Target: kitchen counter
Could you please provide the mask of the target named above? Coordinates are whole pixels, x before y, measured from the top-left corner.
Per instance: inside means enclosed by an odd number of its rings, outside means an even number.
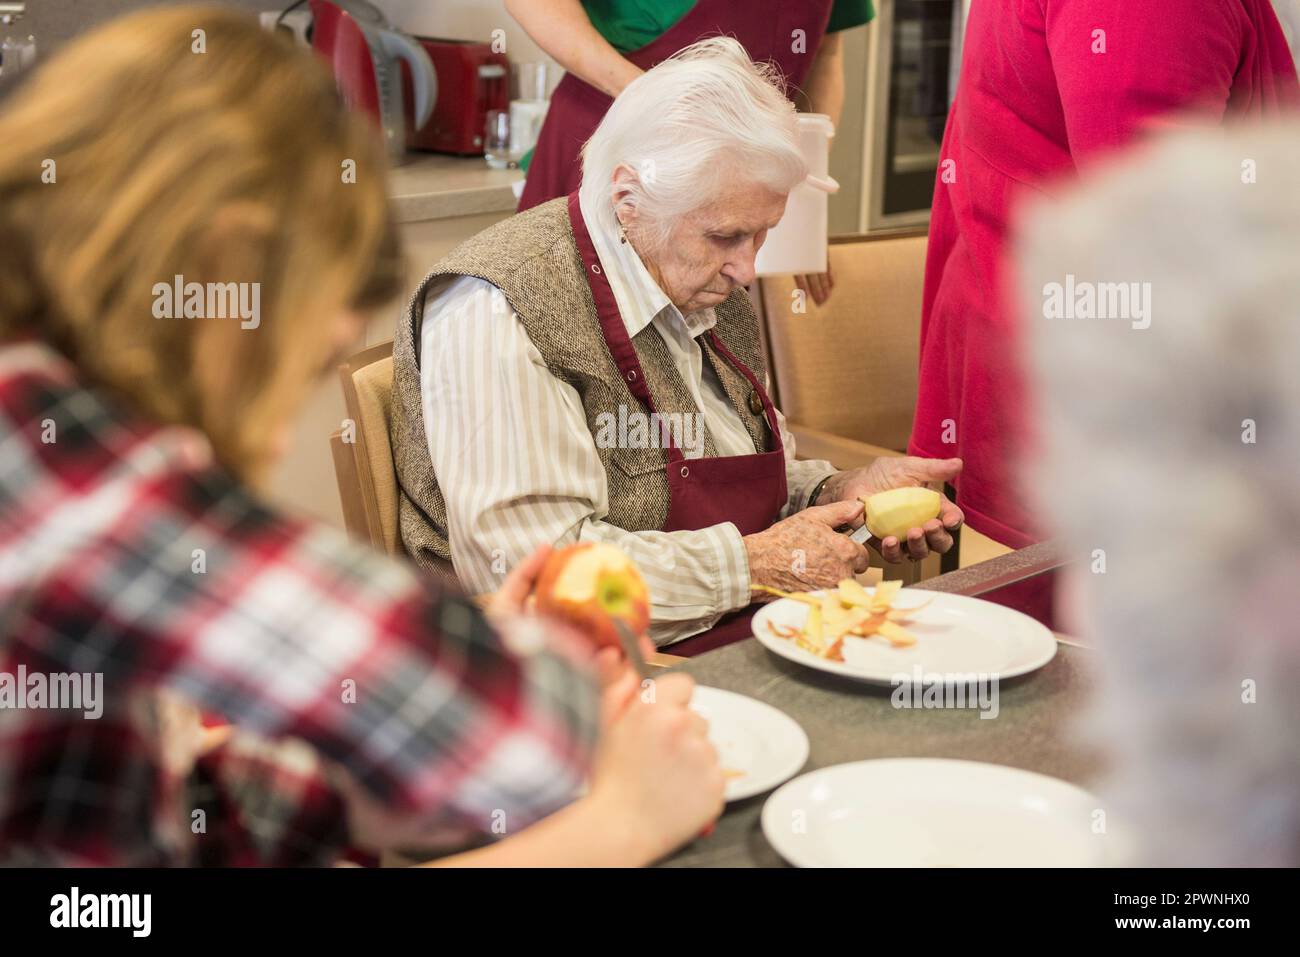
[[[403,164],[394,168],[390,174],[390,194],[399,223],[411,223],[493,213],[508,214],[518,205],[512,186],[523,179],[523,172],[517,169],[497,170],[489,168],[482,157],[459,157],[430,153],[410,153]]]

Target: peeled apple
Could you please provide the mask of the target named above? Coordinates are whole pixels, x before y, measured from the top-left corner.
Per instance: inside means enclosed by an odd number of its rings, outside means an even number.
[[[650,618],[648,589],[635,564],[621,549],[609,543],[583,542],[553,551],[543,567],[535,589],[537,611],[564,620],[587,636],[598,647],[622,647],[614,619],[622,620],[637,636],[645,633]]]
[[[865,521],[870,532],[882,541],[891,536],[904,540],[910,528],[923,526],[927,522],[939,516],[941,508],[941,497],[938,492],[922,487],[904,487],[881,492],[871,496],[862,498],[865,508]]]

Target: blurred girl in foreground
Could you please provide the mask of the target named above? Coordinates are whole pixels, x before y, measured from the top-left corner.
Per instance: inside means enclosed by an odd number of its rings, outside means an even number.
[[[348,845],[419,847],[506,833],[516,836],[463,859],[477,863],[644,864],[695,834],[721,810],[722,777],[701,720],[688,710],[689,679],[660,680],[655,705],[642,702],[629,675],[604,662],[608,685],[602,705],[574,641],[519,613],[544,554],[533,555],[507,582],[490,626],[470,602],[318,524],[282,515],[251,491],[284,448],[287,425],[304,394],[362,333],[362,312],[397,291],[400,270],[381,149],[368,122],[342,110],[328,75],[306,54],[261,31],[253,19],[216,8],[166,8],[124,18],[71,44],[16,93],[0,116],[0,448],[0,673],[20,675],[102,674],[101,716],[75,710],[0,708],[0,862],[123,864],[329,863]],[[163,292],[176,281],[229,284],[258,310],[235,318],[190,317]],[[226,716],[238,731],[219,748],[203,749],[194,705]],[[604,731],[588,795],[520,835],[519,829],[567,803],[586,776],[597,729]]]
[[[1059,209],[1040,211],[1022,239],[1024,313],[1033,347],[1034,384],[1043,401],[1038,431],[1047,462],[1026,485],[1052,491],[1051,523],[1075,559],[1065,576],[1061,607],[1069,629],[1095,642],[1102,682],[1091,720],[1096,744],[1111,749],[1113,775],[1106,793],[1108,820],[1132,835],[1141,864],[1159,866],[1295,866],[1300,863],[1300,481],[1300,267],[1300,192],[1294,180],[1300,128],[1294,121],[1264,130],[1185,134],[1148,149],[1071,196]],[[1044,295],[1069,274],[1079,283],[1149,283],[1149,328],[1121,319],[1044,319]]]

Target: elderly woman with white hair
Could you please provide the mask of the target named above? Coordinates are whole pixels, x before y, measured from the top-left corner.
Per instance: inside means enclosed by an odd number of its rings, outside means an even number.
[[[746,636],[757,587],[824,587],[868,567],[867,550],[836,529],[863,522],[859,497],[889,488],[950,480],[960,468],[959,460],[882,459],[865,469],[839,473],[827,462],[796,461],[793,442],[765,389],[758,324],[744,287],[754,279],[754,255],[783,214],[788,192],[808,174],[797,144],[795,112],[770,68],[754,64],[734,39],[714,38],[694,44],[636,79],[621,93],[584,149],[581,189],[493,226],[454,250],[420,283],[398,328],[395,343],[394,441],[401,494],[401,535],[408,552],[424,565],[449,562],[469,591],[490,591],[537,543],[612,542],[636,560],[651,587],[651,639],[691,654]],[[877,545],[891,562],[949,549],[962,513],[945,500],[940,517]]]
[[[1050,492],[1053,504],[1040,510],[1076,559],[1064,579],[1061,608],[1069,628],[1097,645],[1101,686],[1089,724],[1094,740],[1113,751],[1106,817],[1129,831],[1141,863],[1162,866],[1295,866],[1300,863],[1300,356],[1300,193],[1293,178],[1300,128],[1294,121],[1264,130],[1187,133],[1145,151],[1051,209],[1039,210],[1022,238],[1022,301],[1033,350],[1040,460],[1027,484]],[[1129,310],[1098,310],[1104,283],[1107,303],[1129,301]],[[1073,288],[1072,309],[1056,309],[1061,289]]]

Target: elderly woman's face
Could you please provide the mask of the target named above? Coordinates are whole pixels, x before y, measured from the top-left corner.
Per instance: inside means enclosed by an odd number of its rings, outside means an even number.
[[[735,289],[753,282],[755,258],[770,228],[775,226],[784,213],[787,195],[757,184],[740,181],[730,184],[710,203],[693,211],[674,224],[668,240],[662,247],[648,247],[639,242],[634,228],[628,230],[629,237],[653,277],[674,304],[685,314],[718,305]]]

